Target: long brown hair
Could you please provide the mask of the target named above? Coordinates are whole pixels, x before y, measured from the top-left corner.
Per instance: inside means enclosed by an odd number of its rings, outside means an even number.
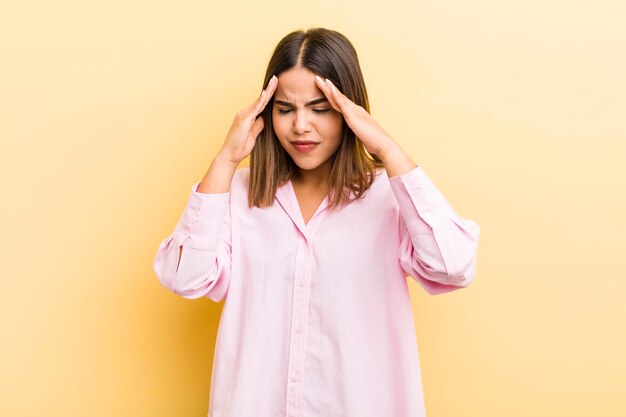
[[[296,66],[301,66],[324,78],[330,79],[337,88],[352,101],[370,112],[366,88],[355,48],[347,38],[338,32],[323,28],[312,28],[290,32],[277,44],[269,61],[262,88],[267,87],[270,78]],[[250,156],[250,174],[248,200],[249,206],[263,207],[272,206],[277,188],[292,177],[299,169],[293,160],[280,143],[273,129],[272,120],[273,96],[261,114],[265,122],[264,128],[257,138]],[[332,156],[330,176],[331,190],[329,208],[334,209],[340,204],[346,204],[355,199],[362,198],[375,179],[377,169],[384,166],[382,161],[374,153],[370,155],[343,119],[343,136],[337,152]],[[352,192],[356,198],[350,198]]]

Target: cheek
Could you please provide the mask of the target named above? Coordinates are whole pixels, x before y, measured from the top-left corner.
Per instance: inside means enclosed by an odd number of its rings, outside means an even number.
[[[334,117],[332,118],[330,117],[322,123],[321,123],[319,128],[321,133],[328,139],[337,139],[341,138],[342,134],[342,118],[338,118]]]
[[[285,122],[280,117],[278,118],[273,117],[272,122],[273,129],[279,139],[283,140],[285,138],[287,131],[287,127]]]

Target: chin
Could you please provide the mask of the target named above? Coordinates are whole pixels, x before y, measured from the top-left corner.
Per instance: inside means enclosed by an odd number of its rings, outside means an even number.
[[[308,171],[309,170],[313,170],[319,167],[322,163],[318,161],[302,161],[297,159],[293,159],[295,163],[300,169]]]

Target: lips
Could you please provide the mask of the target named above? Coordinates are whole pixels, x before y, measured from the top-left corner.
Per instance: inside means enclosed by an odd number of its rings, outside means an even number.
[[[316,148],[319,143],[320,142],[306,141],[297,141],[292,143],[294,147],[294,148],[300,152],[305,153],[309,152]]]

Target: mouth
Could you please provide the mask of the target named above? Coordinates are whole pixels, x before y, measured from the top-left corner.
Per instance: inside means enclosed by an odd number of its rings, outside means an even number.
[[[309,152],[316,148],[319,144],[319,142],[307,141],[294,141],[296,142],[292,142],[292,144],[296,150],[300,152],[305,153]]]

